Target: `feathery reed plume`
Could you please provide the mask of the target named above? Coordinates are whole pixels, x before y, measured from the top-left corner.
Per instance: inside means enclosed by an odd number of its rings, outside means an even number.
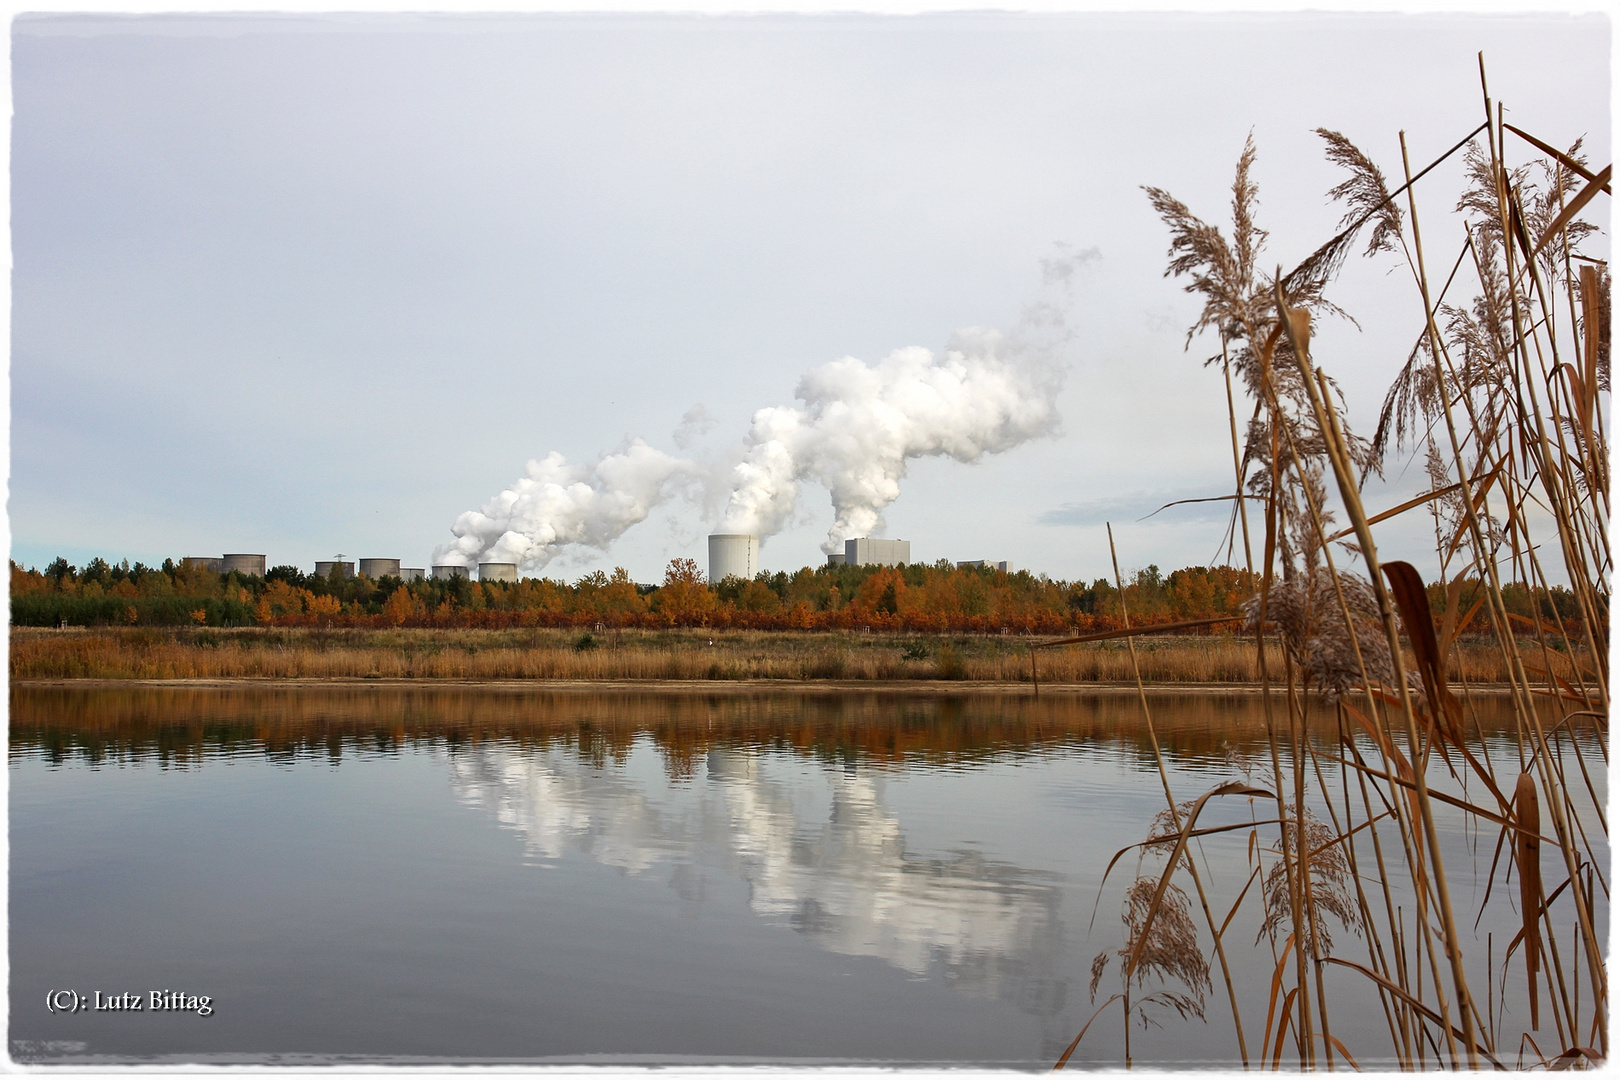
[[[1090,994],[1092,1001],[1111,960],[1118,956],[1128,1018],[1133,1013],[1144,1030],[1150,1023],[1158,1023],[1147,1010],[1149,1005],[1176,1011],[1180,1016],[1204,1018],[1206,995],[1212,987],[1209,964],[1200,949],[1187,895],[1176,885],[1167,886],[1154,904],[1158,883],[1154,877],[1140,876],[1127,891],[1120,916],[1126,928],[1126,943],[1117,950],[1104,950],[1096,955],[1091,966]],[[1131,1001],[1130,988],[1145,989],[1151,975],[1166,988]],[[1134,971],[1125,971],[1133,952],[1138,954]],[[1180,984],[1186,992],[1167,989],[1172,983]]]
[[[1265,616],[1274,623],[1289,657],[1319,686],[1331,703],[1363,682],[1363,674],[1386,687],[1395,685],[1393,664],[1381,623],[1381,616],[1373,590],[1363,577],[1346,572],[1333,573],[1324,566],[1272,586]],[[1256,628],[1260,608],[1257,598],[1246,603],[1250,631]],[[1340,594],[1352,615],[1354,643],[1339,604]],[[1417,675],[1409,673],[1408,682],[1417,683]]]
[[[1357,936],[1361,936],[1360,913],[1350,892],[1350,868],[1340,842],[1342,838],[1307,808],[1304,812],[1304,830],[1287,821],[1282,830],[1283,842],[1289,846],[1293,864],[1304,867],[1311,903],[1317,913],[1331,915]],[[1265,915],[1255,939],[1256,943],[1283,930],[1292,917],[1291,898],[1287,874],[1288,862],[1279,858],[1266,872],[1263,885]],[[1332,949],[1332,937],[1319,916],[1314,923],[1314,932],[1307,937],[1305,947],[1312,960],[1319,960]]]

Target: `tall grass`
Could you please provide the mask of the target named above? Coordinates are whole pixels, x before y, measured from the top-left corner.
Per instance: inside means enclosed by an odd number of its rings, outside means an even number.
[[[1600,791],[1606,766],[1610,552],[1606,429],[1609,293],[1606,266],[1579,253],[1594,228],[1578,212],[1607,193],[1608,169],[1588,169],[1577,144],[1562,152],[1506,123],[1485,92],[1485,122],[1439,159],[1462,154],[1468,183],[1459,200],[1463,240],[1437,290],[1425,257],[1417,183],[1401,136],[1403,185],[1391,193],[1379,168],[1343,136],[1323,130],[1329,158],[1350,175],[1329,194],[1346,204],[1341,231],[1290,272],[1263,270],[1251,141],[1237,162],[1229,237],[1160,188],[1147,193],[1172,233],[1170,268],[1205,305],[1191,335],[1212,330],[1220,340],[1219,362],[1254,402],[1236,469],[1232,523],[1263,582],[1249,609],[1250,648],[1266,693],[1268,767],[1198,794],[1172,791],[1154,738],[1167,805],[1144,844],[1159,866],[1122,883],[1125,944],[1097,954],[1092,995],[1116,958],[1121,989],[1098,1008],[1120,1006],[1126,1031],[1154,1009],[1203,1018],[1214,958],[1226,983],[1237,1053],[1246,1066],[1356,1067],[1355,1053],[1333,1034],[1348,978],[1356,1003],[1378,1002],[1390,1043],[1358,1050],[1408,1068],[1589,1065],[1608,1056],[1606,971],[1597,913],[1608,906],[1607,827]],[[1312,314],[1336,313],[1325,288],[1363,239],[1366,253],[1403,263],[1425,312],[1372,440],[1351,434],[1336,388],[1312,355]],[[1263,1019],[1235,993],[1222,944],[1244,910],[1256,918],[1276,964]],[[1447,610],[1436,619],[1413,552],[1380,549],[1373,526],[1414,511],[1428,516]],[[1504,680],[1513,707],[1516,774],[1498,775],[1485,733],[1470,720],[1485,668]],[[1362,505],[1362,481],[1402,449],[1422,457],[1431,490],[1380,515]],[[1480,580],[1496,660],[1463,659],[1458,602],[1465,579]],[[1218,834],[1244,838],[1251,872],[1242,883],[1209,882],[1192,851]],[[1516,591],[1546,599],[1560,577],[1574,590],[1579,618],[1528,620],[1510,612],[1506,596]],[[1469,965],[1467,944],[1482,919],[1512,914],[1517,933]],[[1306,702],[1320,697],[1340,718],[1337,745],[1307,738]],[[1440,835],[1459,828],[1482,838],[1472,863],[1448,864]],[[1227,801],[1244,808],[1248,823],[1209,824]],[[1446,299],[1459,279],[1479,290],[1466,307]],[[1057,1063],[1061,1069],[1091,1027],[1095,1014]],[[1138,702],[1151,737],[1152,703],[1144,693]],[[1198,892],[1201,924],[1179,880]],[[1332,939],[1335,924],[1353,931],[1354,944]],[[1251,543],[1249,503],[1261,518]]]

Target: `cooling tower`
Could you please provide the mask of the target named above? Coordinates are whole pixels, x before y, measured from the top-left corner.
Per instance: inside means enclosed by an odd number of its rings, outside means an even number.
[[[865,565],[894,566],[908,564],[910,560],[910,541],[872,538],[853,538],[845,541],[845,564],[850,565]]]
[[[516,563],[497,562],[481,562],[478,567],[480,581],[488,581],[515,582],[519,580],[518,573],[518,567]]]
[[[354,577],[355,565],[353,561],[317,561],[315,565],[315,575],[324,578],[330,578],[335,567],[340,578],[350,578]]]
[[[470,573],[467,567],[459,565],[435,565],[432,569],[432,577],[436,580],[446,580],[458,577],[466,579],[470,577]]]
[[[411,582],[424,580],[425,574],[425,568],[402,568],[399,572],[399,576],[403,582]]]
[[[224,560],[218,557],[186,557],[181,560],[183,566],[187,568],[222,573]]]
[[[399,577],[401,572],[400,559],[371,558],[359,560],[359,573],[373,581],[383,577]]]
[[[759,536],[751,534],[711,534],[708,539],[709,551],[709,572],[708,579],[711,584],[720,582],[727,577],[735,577],[744,580],[752,580],[759,570]]]
[[[266,556],[262,554],[224,554],[221,560],[221,573],[236,571],[246,576],[264,577],[266,568]]]

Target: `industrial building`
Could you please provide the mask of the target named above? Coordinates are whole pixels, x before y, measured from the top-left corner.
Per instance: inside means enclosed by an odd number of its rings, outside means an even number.
[[[845,540],[845,550],[841,559],[837,556],[829,556],[829,565],[873,566],[896,566],[910,564],[910,544],[908,540],[869,538],[853,538]]]
[[[752,580],[759,571],[759,536],[751,534],[711,534],[708,539],[709,565],[708,581],[713,585],[729,577],[734,577],[744,580]]]
[[[425,568],[401,568],[398,575],[403,582],[412,582],[424,580],[425,575]]]
[[[486,581],[515,582],[519,580],[517,563],[501,562],[482,562],[478,564],[480,581]]]
[[[370,558],[359,560],[359,573],[373,581],[383,577],[400,577],[400,559]]]
[[[981,568],[986,567],[1008,573],[1013,573],[1012,565],[1009,561],[983,560],[969,560],[956,562],[957,568]]]

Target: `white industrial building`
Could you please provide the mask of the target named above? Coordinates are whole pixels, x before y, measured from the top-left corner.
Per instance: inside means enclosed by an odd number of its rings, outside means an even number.
[[[729,577],[735,577],[746,581],[754,578],[759,571],[759,536],[751,534],[711,534],[708,539],[709,548],[708,579],[712,585]]]
[[[845,551],[841,557],[836,555],[829,557],[829,565],[841,565],[860,566],[866,565],[887,566],[905,565],[910,563],[910,544],[908,540],[871,538],[852,538],[845,541]]]

